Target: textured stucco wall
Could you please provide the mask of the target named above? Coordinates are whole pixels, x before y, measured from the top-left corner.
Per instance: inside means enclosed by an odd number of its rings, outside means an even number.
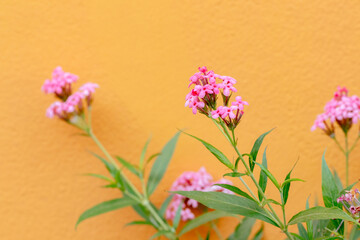
[[[73,225],[82,211],[95,204],[119,196],[116,191],[100,188],[101,182],[81,175],[89,172],[106,173],[101,163],[89,155],[86,150],[99,151],[90,140],[75,135],[77,131],[59,121],[46,119],[44,112],[53,99],[40,93],[40,86],[57,64],[81,77],[79,82],[93,81],[101,84],[94,106],[94,128],[109,150],[134,162],[139,158],[141,148],[149,135],[154,135],[149,150],[156,153],[178,128],[183,128],[207,140],[230,154],[231,150],[212,124],[203,117],[194,115],[183,106],[189,77],[198,66],[205,65],[221,74],[232,76],[237,79],[239,92],[250,104],[238,130],[242,151],[248,150],[257,136],[267,130],[277,127],[264,143],[268,145],[269,167],[282,180],[296,160],[301,158],[293,175],[307,180],[307,182],[293,184],[288,205],[288,217],[304,207],[306,198],[311,194],[313,198],[320,194],[320,163],[322,152],[326,147],[329,166],[337,168],[344,178],[343,158],[333,143],[319,132],[311,133],[310,128],[316,115],[331,96],[337,85],[346,85],[353,94],[360,94],[359,74],[360,58],[360,1],[309,0],[299,1],[226,1],[214,0],[202,1],[176,0],[160,1],[39,1],[13,1],[1,0],[0,5],[0,206],[0,240],[41,239],[61,240],[68,239],[104,240],[123,239],[145,239],[154,231],[146,227],[122,227],[127,221],[138,219],[131,209],[123,209],[84,222],[76,232]],[[201,145],[182,135],[173,160],[164,180],[154,196],[155,203],[159,204],[165,197],[172,181],[184,170],[197,170],[204,165],[217,179],[225,170]],[[351,163],[351,182],[359,178],[360,147],[353,152]],[[280,232],[270,226],[266,226],[266,239],[280,239]],[[227,235],[235,225],[229,221],[222,221],[221,227]],[[194,239],[195,235],[188,235],[183,239]]]

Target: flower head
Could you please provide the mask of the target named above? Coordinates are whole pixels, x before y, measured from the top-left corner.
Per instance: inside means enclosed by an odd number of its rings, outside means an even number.
[[[71,84],[77,81],[79,77],[75,75],[67,72],[64,72],[62,68],[60,66],[55,68],[52,74],[52,79],[49,79],[45,80],[44,85],[43,83],[42,89],[46,94],[50,94],[54,93],[57,97],[61,99],[65,99],[69,96],[71,95]]]
[[[93,96],[95,89],[99,87],[98,84],[92,83],[87,83],[80,87],[79,91],[72,93],[72,84],[78,80],[78,76],[71,73],[66,72],[65,73],[61,67],[58,67],[53,71],[51,80],[46,80],[43,86],[42,85],[42,90],[47,94],[54,94],[59,100],[50,105],[46,112],[46,116],[50,118],[57,117],[63,120],[70,121],[75,119],[72,118],[84,113],[84,108],[90,106],[93,100]],[[86,106],[84,101],[84,100],[86,101]]]
[[[182,174],[176,179],[171,188],[171,191],[220,191],[231,194],[233,193],[219,186],[212,186],[217,183],[228,184],[232,185],[231,181],[223,179],[217,182],[213,182],[213,178],[210,174],[206,172],[206,170],[203,166],[199,171],[195,172],[189,171]],[[177,210],[182,203],[181,217],[182,221],[186,221],[194,218],[195,216],[192,210],[198,208],[199,204],[196,200],[190,199],[180,195],[175,194],[171,203],[168,208],[166,212],[166,219],[174,219]]]
[[[227,76],[223,76],[216,74],[212,71],[208,71],[207,67],[200,67],[198,72],[191,76],[189,86],[195,85],[187,95],[185,99],[186,101],[185,106],[191,108],[195,115],[198,111],[207,116],[216,119],[220,118],[225,122],[229,129],[234,129],[238,124],[243,114],[244,105],[248,105],[248,103],[239,96],[236,97],[236,101],[229,107],[229,103],[232,93],[237,92],[237,89],[233,86],[237,83],[234,78]],[[224,104],[217,107],[217,102],[219,93],[220,94]]]
[[[338,87],[337,91],[334,94],[333,98],[325,105],[324,109],[324,113],[318,115],[311,129],[313,131],[318,128],[323,130],[326,134],[332,137],[334,136],[335,128],[334,124],[338,124],[346,134],[354,123],[355,124],[359,121],[360,117],[360,99],[357,95],[348,96],[348,89],[344,87]]]

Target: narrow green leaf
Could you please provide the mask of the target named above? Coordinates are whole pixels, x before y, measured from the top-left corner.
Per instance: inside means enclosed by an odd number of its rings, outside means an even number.
[[[295,233],[290,233],[295,239],[296,240],[306,240],[304,238],[299,235]],[[289,238],[285,239],[288,240],[289,240]]]
[[[268,215],[266,211],[263,209],[255,202],[244,197],[237,196],[235,195],[227,194],[220,192],[212,192],[190,191],[177,191],[176,193],[197,201],[210,208],[230,213],[237,214],[262,220],[271,224],[278,227],[278,224],[273,221]]]
[[[208,212],[203,214],[188,222],[184,226],[179,233],[178,236],[180,236],[202,225],[213,220],[215,220],[224,217],[231,216],[235,216],[229,213],[215,210],[215,211]]]
[[[179,205],[174,218],[173,221],[173,228],[176,229],[177,229],[179,223],[181,219],[181,214],[183,203],[182,201]]]
[[[185,133],[185,134],[194,138],[201,142],[218,160],[230,169],[233,170],[234,168],[233,164],[230,161],[222,152],[210,144],[199,138],[187,133]]]
[[[147,159],[146,164],[150,163],[151,161],[152,160],[156,157],[160,155],[162,153],[157,153],[153,154]]]
[[[165,216],[164,215],[168,206],[172,200],[174,196],[174,194],[172,194],[168,196],[162,204],[160,208],[159,212],[161,216]]]
[[[263,233],[264,227],[262,224],[261,227],[255,234],[252,240],[261,240],[263,236]]]
[[[240,177],[245,175],[247,174],[236,172],[230,172],[232,173],[227,173],[223,175],[223,177],[227,176],[232,177]]]
[[[259,184],[264,194],[267,186],[267,177],[266,173],[262,170],[260,171]],[[267,170],[267,160],[266,153],[267,147],[266,147],[263,154],[262,164]],[[260,201],[262,201],[263,197],[259,190],[258,192],[258,196]]]
[[[345,192],[350,190],[359,182],[357,181],[353,183],[344,189],[340,191],[339,196],[345,194]]]
[[[140,177],[140,171],[139,171],[138,167],[134,166],[134,165],[122,158],[118,156],[116,156],[116,159],[126,168],[131,172],[137,176]]]
[[[100,156],[92,152],[89,153],[91,154],[103,162],[103,163],[109,172],[114,178],[117,170],[115,166],[111,163],[106,160]]]
[[[133,221],[131,222],[126,224],[125,226],[142,225],[151,225],[153,224],[147,221]]]
[[[76,224],[77,228],[78,224],[87,219],[104,213],[122,208],[128,206],[136,204],[137,203],[133,200],[127,197],[126,197],[115,199],[101,203],[85,211],[79,218]]]
[[[322,192],[324,204],[327,207],[331,207],[335,206],[336,207],[341,208],[341,204],[337,203],[337,199],[339,196],[339,192],[334,178],[326,162],[325,157],[325,151],[322,157]]]
[[[175,148],[177,142],[180,134],[180,132],[179,132],[175,134],[175,135],[164,147],[162,150],[160,155],[158,156],[153,165],[148,179],[147,191],[149,196],[152,194],[160,182],[164,175],[170,161],[173,155]]]
[[[282,185],[282,196],[283,204],[285,205],[287,203],[289,191],[290,190],[291,182],[292,182],[290,178],[291,174],[297,163],[298,162],[296,162],[293,167],[289,172],[286,177],[284,183]],[[295,181],[297,180],[292,180]],[[295,177],[294,179],[296,179]],[[301,180],[300,178],[299,180]]]
[[[340,219],[353,222],[356,222],[353,218],[338,208],[337,207],[327,208],[318,206],[316,207],[310,208],[306,210],[300,212],[294,215],[290,220],[288,224],[291,225],[311,220],[328,219]]]
[[[273,129],[271,129],[271,130],[263,134],[259,137],[258,138],[255,142],[250,153],[251,156],[249,160],[249,165],[252,172],[253,170],[255,165],[254,162],[256,162],[257,155],[260,147],[266,135],[270,133]],[[254,161],[251,161],[252,160]]]
[[[251,232],[253,226],[256,220],[257,219],[246,217],[237,225],[237,226],[235,230],[232,234],[233,235],[229,236],[228,240],[247,240]]]
[[[113,180],[106,176],[100,174],[88,173],[83,175],[88,176],[90,176],[105,180],[105,181],[112,182]]]
[[[275,200],[271,199],[266,199],[268,200],[264,202],[267,203],[267,202],[275,204],[281,206],[282,204]]]
[[[146,142],[142,150],[140,158],[140,164],[139,162],[140,169],[143,169],[145,156],[147,151],[147,149],[151,139],[151,137],[149,137],[149,138]]]
[[[291,182],[297,181],[301,182],[305,182],[305,180],[297,178],[293,178],[285,180],[282,184],[282,186],[286,186],[284,185],[287,184]]]
[[[237,194],[246,198],[255,202],[256,202],[252,197],[245,192],[241,190],[235,186],[227,184],[213,184],[216,185],[231,191]]]
[[[297,225],[299,233],[302,238],[306,240],[309,240],[308,234],[305,228],[302,224],[303,223],[298,223]]]
[[[336,170],[333,170],[333,174],[336,185],[337,186],[338,192],[340,192],[344,189],[340,178],[338,175]]]
[[[307,235],[309,239],[313,239],[313,221],[306,221],[307,233]],[[310,196],[309,196],[306,201],[306,209],[309,209],[310,208],[309,204],[309,200]]]
[[[358,226],[354,225],[352,228],[351,232],[349,236],[349,240],[356,240],[360,239],[360,230]]]
[[[261,169],[268,177],[278,189],[280,189],[280,185],[276,179],[270,172],[270,171],[261,164],[253,161],[254,163],[254,164],[258,165]]]

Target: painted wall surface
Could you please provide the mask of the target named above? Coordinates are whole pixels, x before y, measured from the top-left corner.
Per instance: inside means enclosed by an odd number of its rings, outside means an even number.
[[[40,88],[55,66],[61,65],[65,70],[80,75],[79,85],[88,81],[97,82],[102,87],[97,91],[93,111],[95,132],[112,153],[122,156],[135,163],[147,138],[152,134],[151,152],[158,152],[165,142],[180,128],[206,139],[229,155],[233,153],[216,128],[202,116],[193,114],[183,106],[189,78],[199,66],[206,65],[220,74],[233,76],[237,81],[238,92],[250,104],[237,131],[240,136],[239,143],[241,151],[249,151],[257,136],[272,128],[277,128],[264,142],[268,147],[269,167],[279,179],[283,179],[296,161],[300,159],[293,175],[305,179],[306,183],[293,183],[288,204],[288,218],[298,211],[304,209],[306,197],[320,197],[321,185],[320,177],[321,155],[326,147],[329,166],[336,169],[344,180],[345,173],[343,157],[332,141],[319,131],[309,132],[313,121],[339,85],[347,86],[352,94],[360,94],[359,74],[360,58],[360,1],[309,0],[297,1],[232,1],[209,0],[205,1],[174,0],[160,1],[106,1],[94,0],[54,1],[34,0],[13,1],[1,0],[0,5],[0,201],[0,239],[13,240],[27,239],[80,240],[146,239],[155,232],[149,227],[123,227],[128,221],[139,219],[131,209],[123,209],[86,221],[75,232],[74,225],[79,215],[86,209],[100,202],[119,196],[117,191],[101,188],[102,182],[82,175],[86,173],[106,173],[101,163],[89,155],[87,150],[100,152],[89,139],[76,135],[76,130],[57,120],[50,120],[45,117],[45,110],[54,99],[41,93]],[[197,170],[203,165],[217,179],[227,170],[197,142],[182,135],[176,152],[163,181],[152,198],[158,206],[166,196],[171,184],[183,170]],[[360,162],[360,145],[351,156],[351,183],[359,178]],[[281,239],[282,234],[267,224],[265,239]],[[220,227],[225,235],[231,232],[235,224],[232,219],[221,221]],[[182,239],[197,239],[194,232]],[[276,191],[270,188],[269,194],[277,199]]]

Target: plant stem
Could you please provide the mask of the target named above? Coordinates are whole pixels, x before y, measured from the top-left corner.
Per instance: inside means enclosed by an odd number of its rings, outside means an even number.
[[[341,151],[345,154],[345,151],[336,138],[334,137],[333,139]]]
[[[127,179],[125,175],[123,175],[124,180],[128,183],[130,188],[132,189],[139,199],[138,198],[138,202],[148,209],[151,214],[164,230],[169,230],[167,231],[175,232],[175,230],[165,222],[162,218],[149,202],[149,200],[146,193],[146,188],[144,191],[144,196],[140,194],[136,187]],[[106,149],[101,143],[95,135],[92,130],[93,129],[90,125],[87,131],[88,134],[98,146],[100,149],[104,154],[109,161],[118,169],[119,169],[119,167],[112,156],[109,153]]]
[[[360,132],[359,135],[356,139],[354,143],[350,149],[349,152],[350,154],[352,152],[360,138]]]
[[[350,155],[348,144],[348,136],[346,132],[345,137],[345,151],[346,167],[346,188],[349,184],[349,153]]]
[[[260,202],[252,191],[243,179],[244,178],[240,177],[239,178],[243,184],[247,189],[254,199],[256,200],[259,205],[260,203]]]

